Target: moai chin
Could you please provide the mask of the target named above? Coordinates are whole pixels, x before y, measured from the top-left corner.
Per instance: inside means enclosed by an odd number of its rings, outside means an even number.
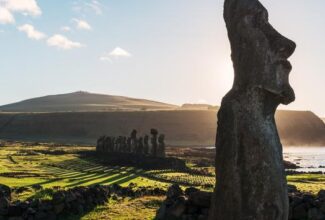
[[[278,33],[268,22],[268,12],[258,0],[225,0],[224,15],[232,52],[231,56],[233,63],[235,76],[232,89],[226,94],[222,101],[221,107],[218,113],[218,124],[216,140],[216,185],[209,216],[209,220],[239,220],[243,219],[274,220],[288,220],[288,201],[287,186],[283,162],[282,149],[274,118],[275,111],[279,104],[288,104],[295,100],[294,92],[289,83],[289,74],[292,68],[287,60],[293,53],[296,47],[295,43]]]

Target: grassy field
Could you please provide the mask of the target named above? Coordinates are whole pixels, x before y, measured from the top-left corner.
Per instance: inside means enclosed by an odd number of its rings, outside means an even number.
[[[194,186],[209,191],[213,190],[213,186],[215,183],[215,178],[213,174],[211,175],[212,168],[208,167],[201,168],[210,170],[206,175],[200,174],[193,174],[171,170],[153,170],[147,171],[133,167],[103,166],[95,158],[80,158],[78,152],[83,151],[93,151],[94,147],[76,147],[72,146],[66,147],[54,146],[22,146],[18,144],[14,145],[0,147],[0,183],[5,184],[15,189],[13,195],[13,200],[17,199],[24,200],[30,198],[50,198],[53,192],[60,188],[68,188],[78,186],[87,186],[97,184],[108,185],[116,183],[125,186],[134,183],[138,187],[142,186],[151,187],[158,187],[166,189],[171,183],[177,183],[183,186]],[[93,211],[83,216],[72,216],[71,219],[147,219],[140,216],[147,216],[149,220],[154,216],[159,205],[164,198],[148,196],[135,199],[123,198],[119,198],[116,200],[110,200],[108,204],[98,207]],[[317,174],[301,174],[288,176],[288,182],[296,186],[301,190],[316,193],[321,189],[325,189],[325,175]],[[35,184],[41,185],[43,189],[41,190],[32,189]],[[189,164],[193,166],[196,164]]]

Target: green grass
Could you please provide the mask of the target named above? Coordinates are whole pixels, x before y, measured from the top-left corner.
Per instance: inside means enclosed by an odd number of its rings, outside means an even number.
[[[322,189],[324,190],[325,188],[325,175],[319,174],[295,174],[297,175],[293,175],[287,176],[288,183],[293,185],[297,186],[298,189],[302,191],[309,192],[316,194]]]
[[[137,187],[143,186],[148,187],[158,187],[166,189],[172,183],[179,183],[184,189],[185,186],[193,186],[198,187],[204,190],[212,191],[215,183],[215,176],[194,175],[184,172],[178,172],[174,170],[154,170],[146,171],[132,167],[108,166],[101,165],[96,159],[84,158],[78,157],[77,151],[84,150],[93,150],[93,148],[69,147],[57,147],[39,146],[35,147],[29,146],[0,147],[0,183],[5,184],[11,187],[28,187],[28,190],[18,194],[13,193],[13,198],[23,200],[30,198],[50,199],[55,190],[61,188],[68,188],[78,186],[87,186],[96,184],[109,185],[114,183],[126,186],[131,183],[135,183]],[[143,197],[135,199],[125,198],[118,201],[111,200],[108,204],[99,207],[83,216],[71,216],[70,219],[152,219],[161,202],[164,198],[162,197]],[[317,174],[301,174],[288,176],[288,183],[295,185],[301,190],[310,192],[315,194],[321,189],[325,189],[325,175]],[[35,184],[39,184],[44,188],[38,191],[31,188]],[[213,187],[203,187],[209,185]],[[213,172],[212,167],[209,168]]]
[[[146,196],[148,197],[144,197],[133,199],[127,198],[121,199],[117,201],[111,200],[107,204],[102,206],[98,206],[96,209],[91,212],[80,218],[76,217],[72,217],[69,219],[74,220],[80,219],[83,220],[97,220],[101,219],[114,220],[121,220],[138,219],[145,220],[154,219],[156,212],[159,208],[161,204],[165,197]]]

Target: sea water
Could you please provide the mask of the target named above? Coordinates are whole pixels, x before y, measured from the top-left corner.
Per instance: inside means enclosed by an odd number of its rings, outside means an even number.
[[[297,170],[295,171],[308,172],[319,172],[317,171],[325,172],[325,146],[323,147],[284,147],[283,149],[283,153],[284,159],[293,163],[297,165],[302,168],[295,169]]]
[[[325,173],[325,146],[321,147],[304,147],[300,146],[295,147],[289,146],[291,147],[284,147],[283,150],[283,155],[284,159],[293,163],[297,165],[302,168],[295,169],[296,171],[303,172],[317,172],[321,171],[321,172]],[[206,147],[209,149],[213,149],[215,147]]]

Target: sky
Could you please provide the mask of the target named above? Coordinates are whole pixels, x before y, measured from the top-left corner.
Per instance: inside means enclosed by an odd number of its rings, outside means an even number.
[[[184,103],[204,103],[219,105],[223,96],[232,86],[233,74],[229,44],[222,14],[223,10],[223,0],[215,0],[86,0],[0,0],[0,88],[0,105],[40,96],[80,91],[150,99],[180,105]],[[325,0],[260,0],[269,11],[270,22],[279,32],[297,43],[297,50],[290,59],[293,65],[290,80],[297,97],[296,101],[288,106],[279,106],[283,109],[310,110],[321,116],[325,116]]]

